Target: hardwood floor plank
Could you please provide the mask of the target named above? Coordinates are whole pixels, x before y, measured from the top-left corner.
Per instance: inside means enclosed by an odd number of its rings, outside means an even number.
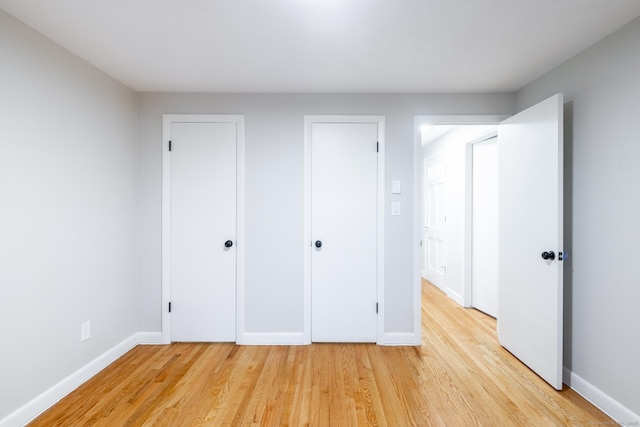
[[[178,343],[165,346],[138,346],[81,386],[32,422],[31,426],[340,426],[447,426],[470,425],[497,426],[582,426],[613,421],[569,388],[557,392],[497,343],[496,320],[475,310],[460,307],[426,281],[423,286],[422,324],[423,338],[421,347],[383,347],[372,344],[314,344],[310,346],[238,346],[234,344]]]

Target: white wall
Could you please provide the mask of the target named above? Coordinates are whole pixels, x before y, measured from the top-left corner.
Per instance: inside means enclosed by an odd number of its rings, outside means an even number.
[[[160,203],[161,191],[161,121],[163,113],[197,113],[244,114],[246,135],[246,321],[247,333],[303,332],[303,179],[304,115],[339,114],[373,114],[386,116],[386,185],[387,189],[385,331],[391,334],[414,334],[413,210],[414,188],[414,116],[424,114],[503,114],[513,112],[512,95],[385,95],[363,94],[340,95],[268,94],[170,94],[146,93],[140,95],[139,112],[139,151],[140,293],[140,329],[144,331],[159,331],[161,311]],[[402,216],[390,217],[391,180],[402,180],[402,194],[392,199],[402,203]]]
[[[91,361],[136,331],[135,225],[136,173],[136,97],[133,92],[12,18],[0,11],[0,183],[0,352],[0,420]],[[80,343],[80,323],[91,320],[91,339]]]
[[[565,242],[571,255],[565,269],[565,367],[573,373],[572,383],[597,403],[616,415],[620,422],[640,421],[640,395],[638,391],[640,342],[640,282],[638,278],[638,243],[640,239],[640,200],[638,186],[640,182],[640,125],[640,19],[636,19],[623,28],[521,90],[517,93],[519,111],[557,92],[565,93],[565,113],[567,117],[565,141],[565,213],[567,218]],[[635,417],[618,406],[616,402],[635,413]],[[598,390],[606,395],[598,397]]]

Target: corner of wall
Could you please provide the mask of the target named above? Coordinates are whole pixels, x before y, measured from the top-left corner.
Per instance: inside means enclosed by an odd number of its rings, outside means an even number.
[[[161,334],[153,332],[149,333],[140,332],[132,335],[59,382],[52,387],[30,401],[0,421],[0,427],[24,426],[33,420],[53,405],[104,369],[119,358],[138,345],[145,344],[159,344],[161,341]]]

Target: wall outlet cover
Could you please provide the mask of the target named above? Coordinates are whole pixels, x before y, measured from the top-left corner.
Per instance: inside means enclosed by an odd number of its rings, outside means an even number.
[[[86,340],[90,338],[90,321],[87,321],[81,324],[81,342]]]

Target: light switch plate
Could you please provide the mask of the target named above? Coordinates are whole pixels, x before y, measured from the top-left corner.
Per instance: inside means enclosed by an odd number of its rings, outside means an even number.
[[[400,202],[392,202],[391,207],[391,214],[395,216],[400,215]]]
[[[393,181],[392,182],[392,194],[400,194],[401,192],[401,183],[399,180],[395,180]]]

